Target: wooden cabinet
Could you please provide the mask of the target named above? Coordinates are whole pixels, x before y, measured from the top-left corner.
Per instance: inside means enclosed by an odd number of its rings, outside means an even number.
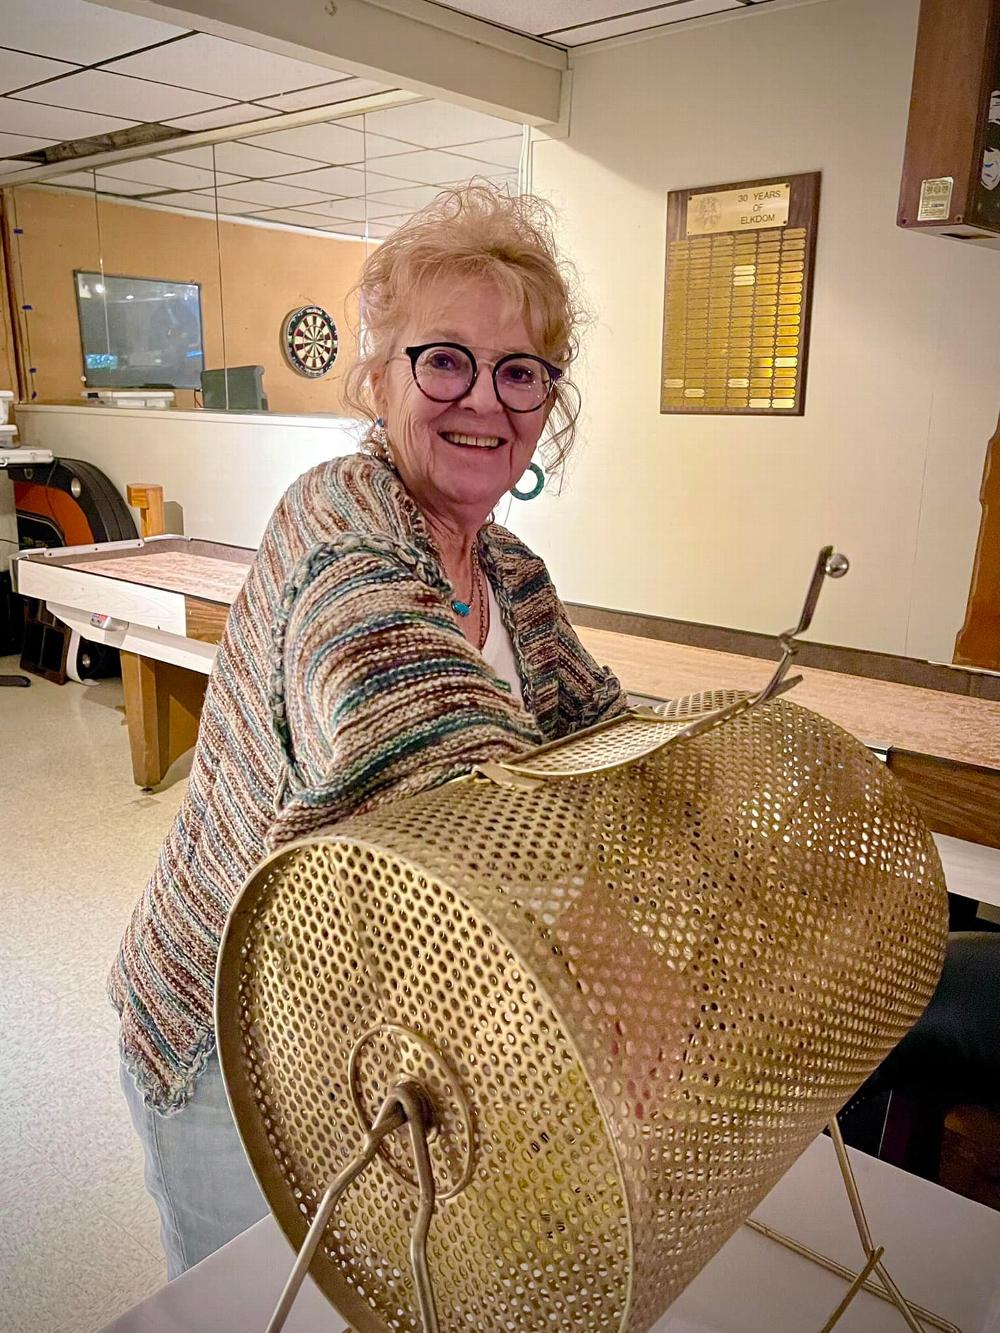
[[[911,101],[897,222],[900,227],[993,244],[1000,248],[1000,0],[922,0],[921,4]]]

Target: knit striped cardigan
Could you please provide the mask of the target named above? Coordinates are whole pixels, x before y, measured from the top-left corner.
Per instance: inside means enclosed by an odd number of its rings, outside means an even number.
[[[505,529],[491,524],[480,535],[480,558],[509,631],[522,684],[524,709],[460,632],[448,605],[450,594],[420,513],[391,466],[362,454],[322,464],[299,479],[281,499],[230,614],[208,687],[187,791],[144,893],[135,908],[109,980],[109,993],[121,1016],[121,1053],[148,1105],[165,1114],[182,1108],[214,1047],[213,990],[220,937],[229,908],[249,874],[266,852],[353,814],[429,788],[487,760],[501,758],[588,725],[625,707],[618,681],[587,654],[570,626],[542,561]]]

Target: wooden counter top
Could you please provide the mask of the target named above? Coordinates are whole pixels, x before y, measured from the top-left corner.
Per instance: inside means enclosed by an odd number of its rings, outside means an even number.
[[[792,674],[802,674],[803,680],[787,697],[829,718],[867,744],[904,750],[964,764],[1000,770],[1000,703],[890,682],[810,668],[792,667]],[[726,688],[757,690],[770,678],[776,664],[760,659],[578,626],[579,637],[599,663],[611,666],[629,692],[662,698],[676,697],[700,690]]]

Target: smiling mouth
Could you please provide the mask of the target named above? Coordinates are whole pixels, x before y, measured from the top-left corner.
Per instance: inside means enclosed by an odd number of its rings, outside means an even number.
[[[468,448],[485,449],[496,449],[505,443],[504,439],[495,436],[475,435],[448,431],[439,433],[440,437],[450,444]]]

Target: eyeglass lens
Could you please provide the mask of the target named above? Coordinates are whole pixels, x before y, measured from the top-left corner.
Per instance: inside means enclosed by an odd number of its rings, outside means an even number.
[[[467,394],[476,376],[476,366],[470,355],[462,349],[446,346],[431,346],[422,351],[412,366],[417,385],[425,395],[437,401],[456,401]],[[541,360],[529,355],[503,357],[495,366],[493,376],[497,395],[501,403],[515,411],[528,411],[540,407],[549,395],[552,380]]]

